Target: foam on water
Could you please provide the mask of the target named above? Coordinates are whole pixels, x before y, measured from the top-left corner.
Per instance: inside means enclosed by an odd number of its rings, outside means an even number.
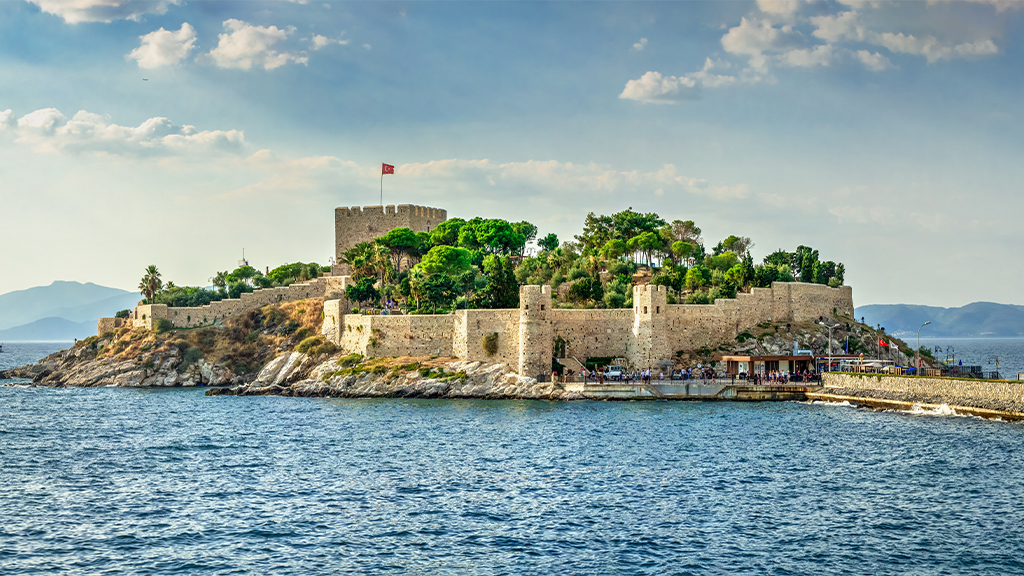
[[[909,410],[901,411],[902,413],[920,416],[954,417],[963,417],[968,415],[959,414],[947,404],[944,403],[934,408],[926,409],[919,403],[915,403]]]

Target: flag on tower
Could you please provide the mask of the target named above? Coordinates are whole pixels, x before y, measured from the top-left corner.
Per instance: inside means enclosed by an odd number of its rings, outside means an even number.
[[[878,340],[878,345],[880,346],[889,347],[889,344],[882,339],[880,337]]]
[[[389,174],[394,174],[394,167],[395,166],[384,163],[382,163],[382,175]]]

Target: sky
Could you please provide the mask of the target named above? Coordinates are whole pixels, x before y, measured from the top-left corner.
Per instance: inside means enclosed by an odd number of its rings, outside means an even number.
[[[1023,225],[1024,135],[1024,0],[867,2],[790,0],[746,2],[231,2],[168,0],[21,0],[0,2],[0,293],[70,279],[133,290],[150,263],[178,285],[206,285],[217,270],[234,269],[242,255],[259,268],[297,261],[326,263],[333,254],[334,207],[380,204],[382,161],[397,166],[383,181],[383,203],[444,207],[450,216],[527,220],[567,241],[579,231],[588,212],[608,214],[629,208],[698,223],[708,247],[732,234],[754,239],[753,258],[806,244],[845,266],[856,305],[894,303],[958,306],[979,300],[1024,305]]]

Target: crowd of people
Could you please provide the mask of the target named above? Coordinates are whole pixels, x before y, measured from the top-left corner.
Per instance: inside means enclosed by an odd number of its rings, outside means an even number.
[[[608,381],[631,383],[638,382],[649,384],[654,377],[656,381],[675,380],[716,380],[719,376],[712,367],[688,368],[670,371],[667,375],[664,371],[654,372],[649,369],[637,371],[623,371],[616,373],[609,373],[607,367],[600,369],[589,370],[585,368],[577,374],[571,369],[566,370],[564,376],[560,377],[556,372],[552,374],[553,381],[570,381],[577,380],[602,384]],[[792,372],[783,371],[757,372],[749,374],[741,373],[737,379],[745,379],[755,385],[781,385],[791,383],[807,383],[815,380],[815,372],[808,370]],[[733,379],[731,375],[726,374],[724,378]]]

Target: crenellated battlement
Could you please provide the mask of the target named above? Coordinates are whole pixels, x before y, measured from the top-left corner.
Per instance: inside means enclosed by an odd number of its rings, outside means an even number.
[[[447,211],[443,209],[409,204],[383,206],[379,205],[342,207],[335,208],[335,262],[340,263],[344,252],[362,242],[369,242],[395,228],[406,227],[417,232],[429,232],[447,219]],[[337,263],[332,272],[337,275],[349,274],[348,266]]]

